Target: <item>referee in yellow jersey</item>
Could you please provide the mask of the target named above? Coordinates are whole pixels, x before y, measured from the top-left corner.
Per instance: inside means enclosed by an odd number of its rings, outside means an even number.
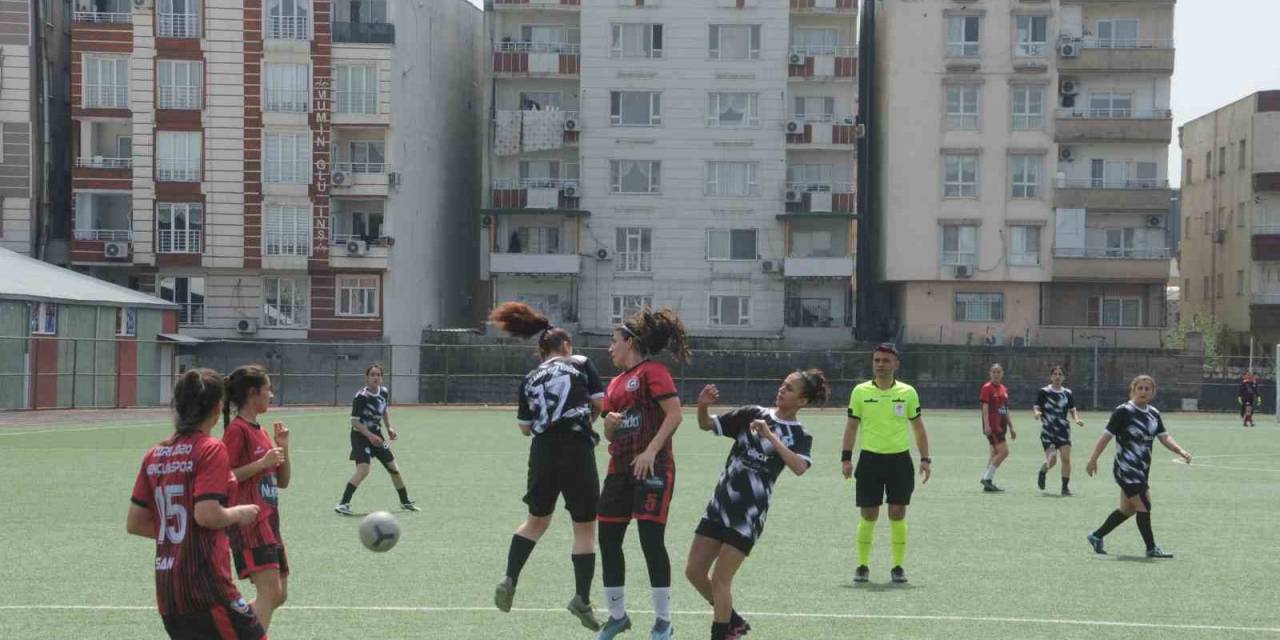
[[[920,455],[920,470],[923,485],[930,479],[931,471],[928,442],[917,392],[913,387],[895,379],[900,363],[897,347],[885,342],[876,347],[873,354],[873,380],[857,385],[851,393],[847,424],[842,443],[842,471],[845,478],[855,477],[856,504],[860,509],[860,519],[856,531],[856,541],[859,563],[854,576],[854,583],[868,582],[869,578],[868,564],[881,504],[887,502],[891,531],[893,566],[890,573],[893,583],[907,583],[907,578],[903,566],[907,539],[906,512],[914,487],[914,468],[910,453],[909,423],[913,431]],[[862,429],[862,447],[855,470],[853,462],[853,447],[860,425]]]

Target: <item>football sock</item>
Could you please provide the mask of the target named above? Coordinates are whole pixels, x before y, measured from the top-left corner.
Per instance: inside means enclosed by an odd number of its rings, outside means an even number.
[[[537,542],[517,534],[513,534],[508,554],[507,577],[511,579],[513,584],[517,582],[520,574],[524,566],[531,554]]]
[[[874,533],[875,521],[860,518],[856,531],[856,542],[859,564],[861,566],[865,566],[869,564],[870,555],[874,539]]]
[[[890,520],[891,536],[891,543],[893,566],[902,566],[905,556],[907,541],[907,534],[908,528],[905,519],[900,520]]]
[[[396,489],[402,504],[406,504],[411,502],[407,492],[407,488],[401,488]]]
[[[596,557],[594,553],[588,553],[586,554],[572,554],[571,558],[574,570],[576,592],[586,604],[590,602],[590,591],[591,585],[594,575]]]
[[[1063,477],[1061,481],[1062,481],[1062,490],[1065,491],[1069,490],[1070,477]]]
[[[661,588],[651,588],[652,599],[656,617],[660,620],[671,621],[671,587],[663,587]]]
[[[1150,512],[1140,512],[1136,514],[1136,523],[1147,549],[1150,550],[1156,546],[1151,525]]]
[[[655,589],[671,587],[671,565],[667,549],[664,542],[665,524],[652,521],[642,520],[637,523],[641,547],[646,561],[651,586]]]
[[[997,468],[994,464],[989,464],[982,478],[983,481],[988,482],[993,481]]]
[[[625,599],[625,587],[620,586],[614,587],[605,586],[604,591],[610,618],[615,619],[621,619],[626,616]]]
[[[725,623],[713,622],[711,626],[711,640],[724,640],[727,636],[730,627],[729,623]]]
[[[1113,530],[1127,520],[1129,516],[1124,514],[1118,510],[1114,510],[1108,517],[1102,526],[1093,533],[1097,538],[1103,538]]]
[[[356,485],[348,483],[343,493],[340,504],[349,504],[353,496],[357,489]]]

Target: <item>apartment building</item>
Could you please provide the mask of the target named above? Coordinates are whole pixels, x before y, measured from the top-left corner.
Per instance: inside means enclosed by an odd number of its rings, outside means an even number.
[[[1173,69],[1173,0],[978,0],[886,0],[877,3],[876,128],[880,227],[881,271],[895,295],[899,332],[906,341],[935,343],[1160,346],[1166,319],[1166,282],[1169,272],[1167,147],[1171,139],[1170,80]]]
[[[486,5],[487,29],[492,44],[485,105],[491,122],[485,137],[480,288],[490,303],[523,299],[560,322],[602,332],[642,306],[673,307],[696,335],[774,337],[825,344],[852,338],[855,229],[857,8],[852,0],[492,0]]]
[[[178,305],[181,331],[194,337],[284,340],[382,340],[415,345],[425,325],[444,322],[467,305],[465,283],[475,276],[463,266],[469,214],[475,204],[476,64],[481,12],[464,0],[419,3],[402,0],[75,0],[72,70],[73,187],[71,265],[101,278],[155,294]]]
[[[1267,345],[1280,341],[1280,90],[1258,92],[1184,124],[1179,131],[1183,168],[1181,193],[1184,218],[1181,239],[1181,317],[1210,319],[1228,328],[1236,347],[1247,350],[1250,338]]]

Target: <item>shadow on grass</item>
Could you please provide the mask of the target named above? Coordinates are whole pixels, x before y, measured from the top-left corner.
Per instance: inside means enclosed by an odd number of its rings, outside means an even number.
[[[898,584],[890,582],[879,582],[857,583],[845,582],[840,585],[842,589],[857,591],[861,591],[875,593],[880,593],[897,591],[914,590],[920,588],[914,583]]]

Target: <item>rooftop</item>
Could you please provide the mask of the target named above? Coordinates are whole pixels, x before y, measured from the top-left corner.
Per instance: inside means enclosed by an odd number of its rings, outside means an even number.
[[[102,305],[176,309],[178,306],[164,300],[38,260],[7,249],[0,249],[0,273],[6,274],[4,278],[0,278],[0,299],[9,299]]]

